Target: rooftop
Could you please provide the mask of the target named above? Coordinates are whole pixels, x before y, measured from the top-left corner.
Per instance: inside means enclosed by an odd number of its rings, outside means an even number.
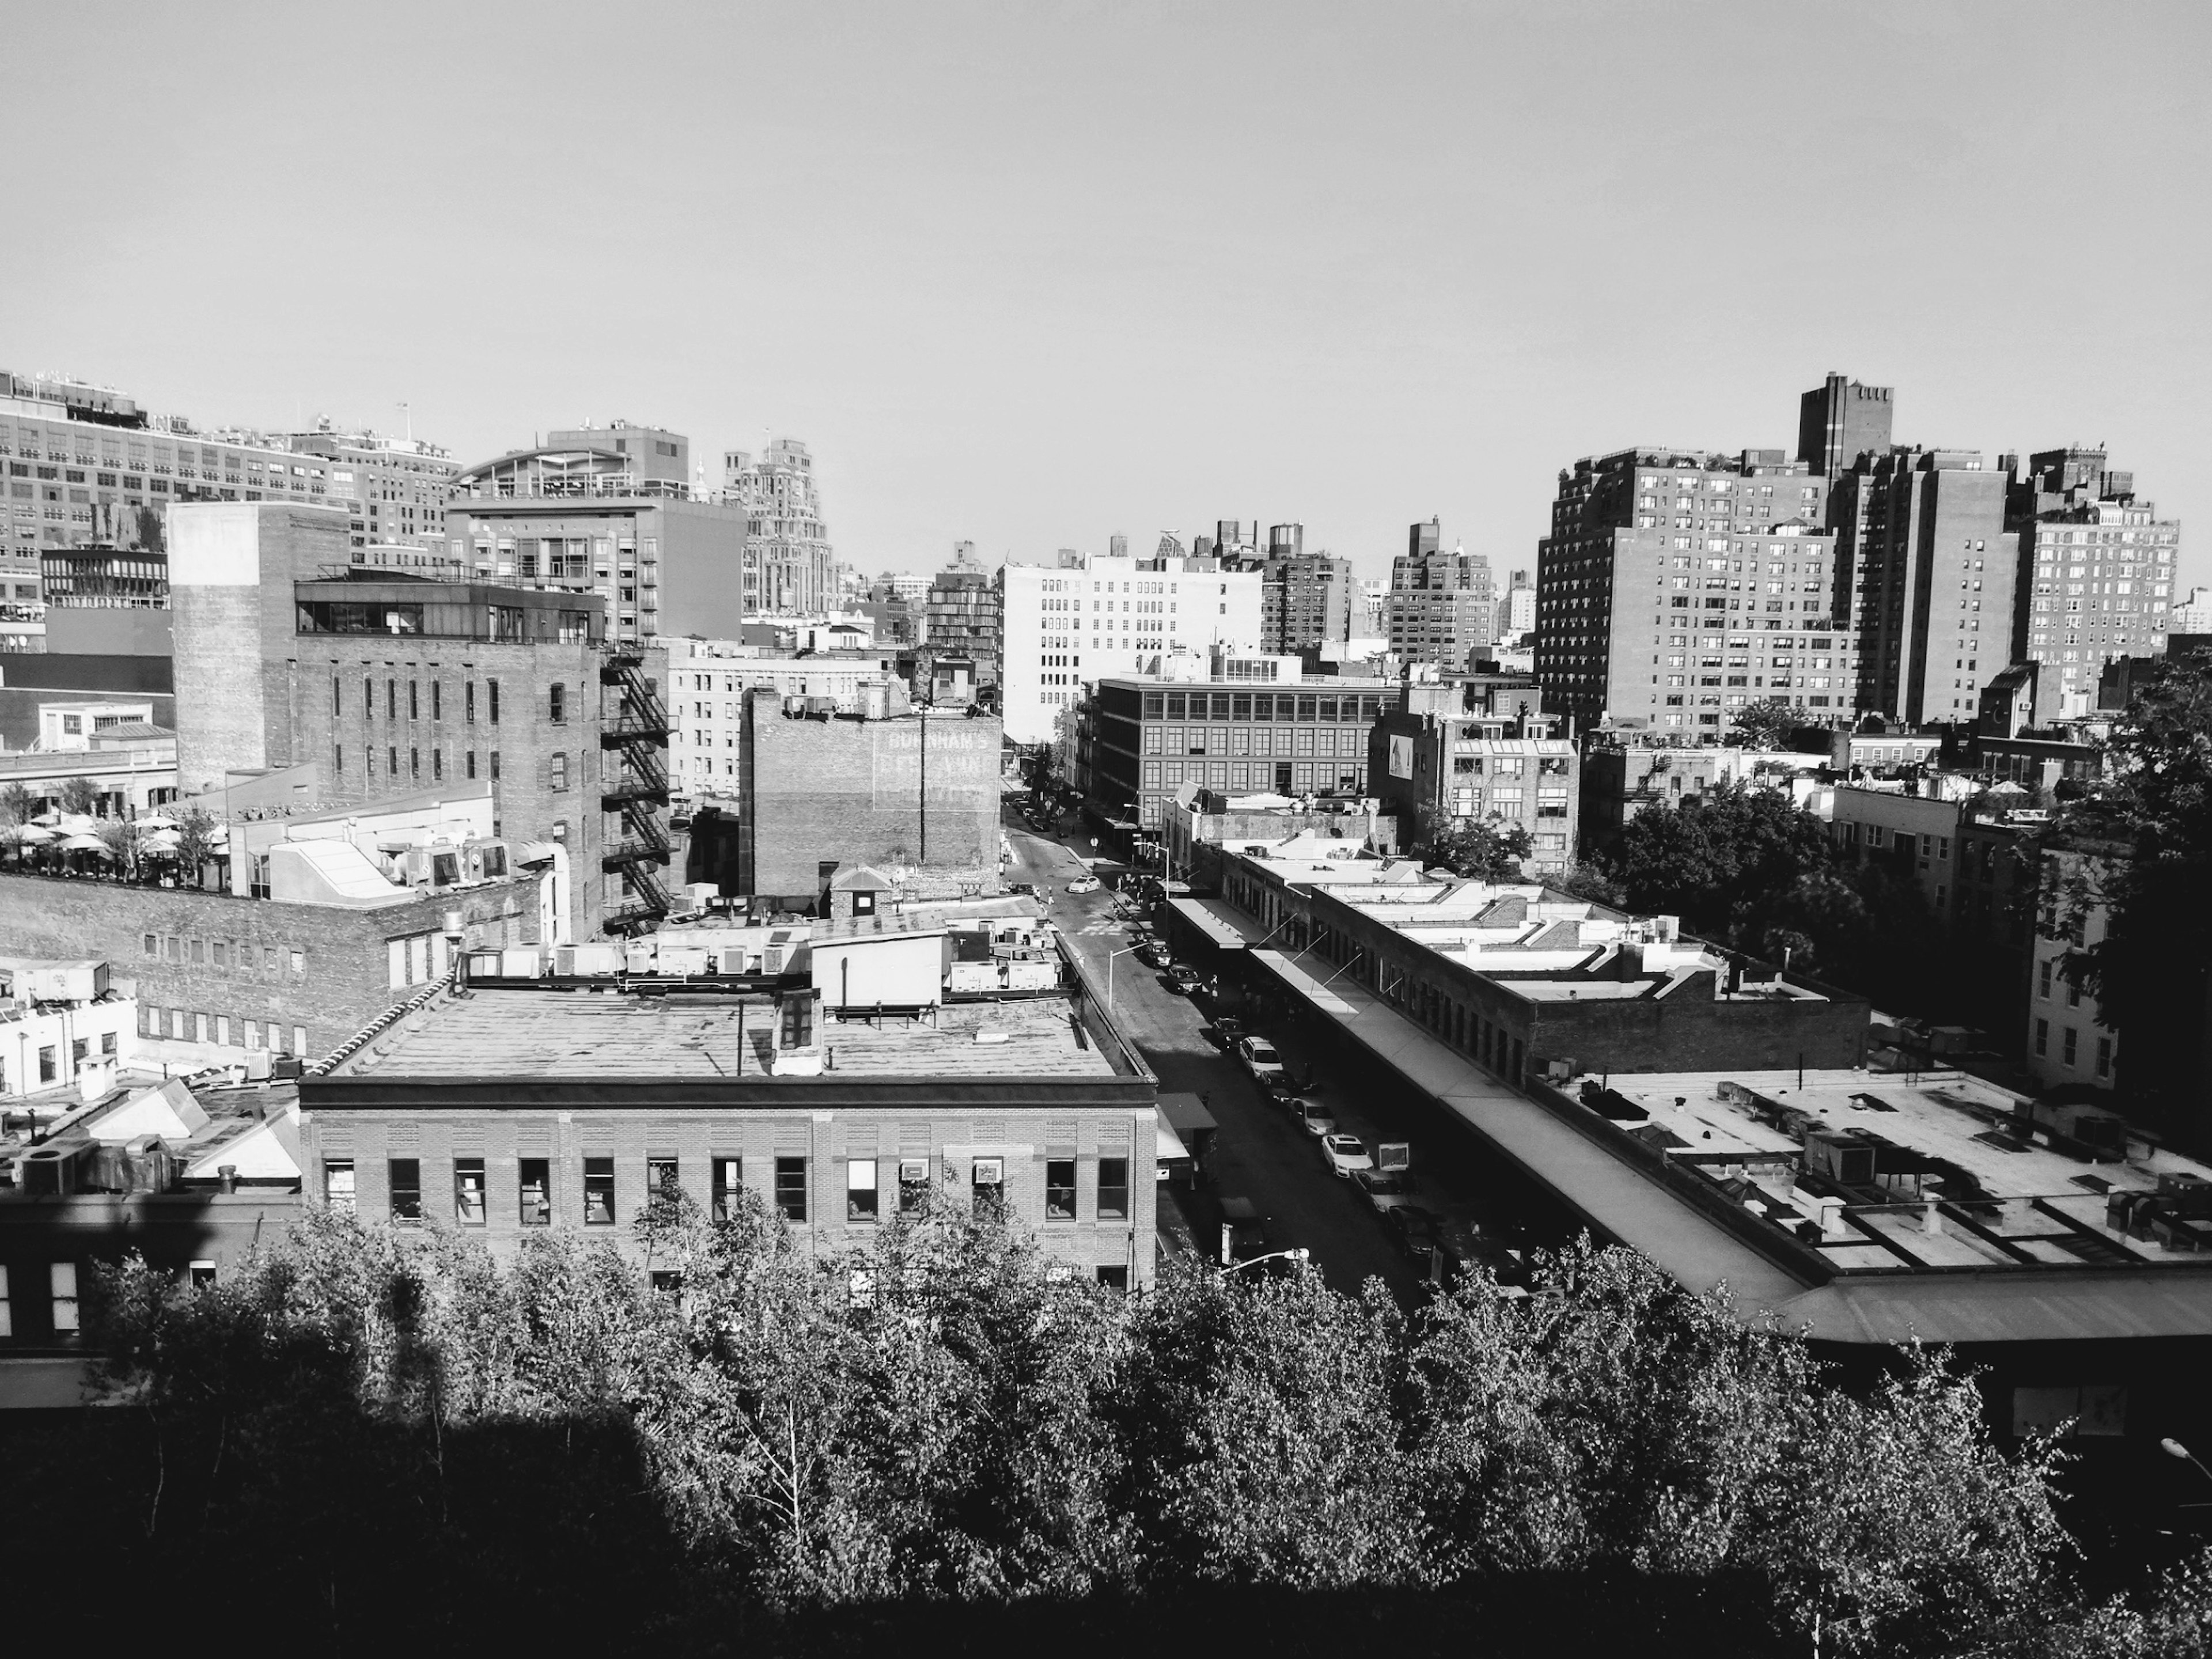
[[[1115,1073],[1103,1054],[1078,1029],[1070,1002],[1063,997],[948,1005],[918,1019],[885,1018],[878,1024],[824,1018],[806,1060],[777,1048],[777,1006],[773,996],[723,994],[647,996],[617,993],[611,981],[603,990],[574,992],[497,988],[438,996],[331,1070],[331,1077],[453,1080],[525,1078],[561,1081],[760,1079],[826,1074],[872,1078],[1108,1077]]]
[[[2212,1264],[2212,1166],[2166,1150],[2094,1105],[2043,1106],[1962,1072],[1901,1074],[1821,1071],[1772,1073],[1613,1074],[1609,1088],[1649,1118],[1615,1117],[1627,1132],[1666,1152],[1670,1162],[1713,1182],[1728,1197],[1814,1248],[1832,1273]]]

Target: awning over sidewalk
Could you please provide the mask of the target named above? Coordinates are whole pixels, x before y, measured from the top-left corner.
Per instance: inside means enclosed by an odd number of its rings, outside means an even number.
[[[1217,898],[1170,898],[1169,906],[1220,950],[1243,950],[1260,935],[1234,908]]]

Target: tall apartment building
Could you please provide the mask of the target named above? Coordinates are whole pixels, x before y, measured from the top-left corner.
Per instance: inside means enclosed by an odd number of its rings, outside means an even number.
[[[1894,402],[1893,388],[1866,386],[1831,372],[1822,386],[1803,393],[1801,398],[1800,432],[1796,458],[1814,473],[1833,479],[1850,470],[1861,454],[1886,453],[1891,447]]]
[[[2121,657],[2162,655],[2170,631],[2181,631],[2172,596],[2181,532],[2179,521],[2158,519],[2154,503],[2136,495],[2132,473],[2108,470],[2103,449],[2069,448],[2033,453],[2026,477],[2014,482],[2008,491],[2007,526],[2020,538],[2011,659],[2037,663],[2037,721],[2087,714],[2095,704],[2100,674],[2106,664]]]
[[[923,642],[933,654],[965,656],[974,663],[974,682],[978,687],[999,682],[1002,672],[1003,636],[1001,591],[998,579],[975,558],[972,542],[956,543],[953,562],[931,580],[924,604]]]
[[[1504,627],[1500,630],[1503,636],[1522,637],[1533,633],[1535,626],[1536,592],[1532,573],[1525,569],[1511,572],[1504,607]]]
[[[1359,580],[1352,629],[1353,637],[1371,640],[1382,640],[1388,637],[1388,621],[1389,583],[1382,579],[1369,578]]]
[[[1546,711],[1570,715],[1578,731],[1606,721],[1686,738],[1718,736],[1748,703],[1779,699],[1818,721],[1849,712],[1856,669],[1850,639],[1833,617],[1836,541],[1821,526],[1825,481],[1779,451],[1744,450],[1735,457],[1647,447],[1582,459],[1561,472],[1550,535],[1540,541],[1535,605],[1536,663]]]
[[[1837,538],[1833,608],[1856,642],[1856,708],[1907,721],[1972,723],[1978,716],[1980,689],[2008,664],[2010,651],[2018,538],[2004,528],[2008,473],[1988,467],[1978,451],[1893,447],[1883,453],[1863,453],[1832,484],[1828,512]]]
[[[456,496],[446,511],[443,576],[569,595],[592,595],[602,601],[611,638],[636,643],[665,635],[736,636],[745,613],[745,592],[738,578],[750,556],[745,511],[735,506],[694,498],[688,479],[690,444],[680,434],[617,422],[611,426],[549,432],[544,446],[510,453],[459,475]]]
[[[8,453],[8,495],[0,519],[0,544],[20,552],[94,545],[161,550],[164,508],[179,501],[276,501],[343,509],[350,547],[386,544],[434,548],[441,534],[443,506],[459,470],[446,451],[418,441],[339,429],[326,421],[306,434],[270,434],[237,428],[203,431],[181,415],[151,415],[129,397],[76,381],[24,377],[0,371],[0,450]]]
[[[1309,555],[1303,550],[1303,526],[1273,526],[1267,557],[1261,566],[1261,651],[1267,654],[1295,655],[1306,649],[1338,645],[1351,636],[1354,606],[1352,568],[1349,559],[1331,556],[1325,550]]]
[[[2212,587],[2194,587],[2174,605],[2169,614],[2169,634],[2199,635],[2212,634]]]
[[[1451,672],[1464,668],[1474,653],[1487,650],[1495,641],[1493,579],[1486,556],[1441,549],[1440,523],[1433,520],[1410,526],[1407,552],[1395,559],[1386,609],[1387,636],[1392,648],[1408,660],[1434,662]]]
[[[725,499],[748,514],[750,535],[744,596],[747,613],[814,613],[827,610],[838,596],[836,559],[827,536],[811,457],[803,441],[785,438],[773,441],[757,461],[747,452],[730,451],[724,455]]]
[[[666,858],[666,715],[658,692],[664,661],[635,646],[606,642],[605,604],[596,593],[430,579],[347,563],[345,515],[328,509],[242,503],[179,506],[170,513],[179,784],[187,793],[222,789],[231,777],[313,765],[316,798],[331,805],[369,801],[453,781],[491,783],[502,839],[562,850],[578,931],[625,930],[653,922],[671,908],[656,872]]]
[[[1007,736],[1025,744],[1050,739],[1060,710],[1082,702],[1083,687],[1110,676],[1157,672],[1160,658],[1174,652],[1255,651],[1262,634],[1261,573],[1218,559],[1173,555],[1143,559],[1064,554],[1056,566],[1006,565],[1000,574],[1004,631],[1001,707]]]

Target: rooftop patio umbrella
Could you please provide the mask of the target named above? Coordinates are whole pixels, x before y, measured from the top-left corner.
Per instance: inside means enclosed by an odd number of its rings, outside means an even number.
[[[23,844],[36,844],[54,839],[55,831],[34,823],[15,827],[7,832],[11,838]]]
[[[62,816],[57,809],[50,809],[34,816],[31,822],[34,824],[44,827],[52,827],[59,823]]]
[[[173,852],[180,847],[181,838],[175,830],[164,829],[144,836],[141,844],[145,850],[158,852]]]
[[[58,850],[68,852],[87,852],[109,855],[111,851],[106,843],[96,836],[87,834],[75,834],[64,837],[56,843]]]
[[[179,827],[179,821],[167,815],[157,811],[141,816],[133,821],[139,829],[149,830],[173,830]]]

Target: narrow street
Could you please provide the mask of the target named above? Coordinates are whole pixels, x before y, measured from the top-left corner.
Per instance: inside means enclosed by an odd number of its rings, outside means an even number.
[[[1132,933],[1111,891],[1070,896],[1065,884],[1085,872],[1081,856],[1068,844],[1036,833],[1009,813],[1005,826],[1015,855],[1008,879],[1036,883],[1051,915],[1100,986],[1108,983],[1109,953],[1115,1018],[1159,1078],[1161,1090],[1201,1095],[1220,1127],[1206,1180],[1194,1194],[1161,1192],[1162,1253],[1195,1246],[1209,1254],[1218,1247],[1214,1206],[1224,1194],[1247,1196],[1267,1218],[1270,1248],[1304,1247],[1333,1288],[1353,1293],[1368,1277],[1380,1278],[1401,1301],[1410,1304],[1421,1295],[1416,1271],[1352,1182],[1335,1176],[1326,1166],[1317,1139],[1265,1097],[1238,1062],[1212,1039],[1206,1002],[1168,990],[1164,978],[1130,953]],[[1370,1127],[1358,1114],[1349,1114],[1345,1128],[1364,1134]],[[1432,1207],[1446,1208],[1425,1184],[1419,1198]],[[1335,1101],[1334,1079],[1325,1079],[1318,1095]]]

